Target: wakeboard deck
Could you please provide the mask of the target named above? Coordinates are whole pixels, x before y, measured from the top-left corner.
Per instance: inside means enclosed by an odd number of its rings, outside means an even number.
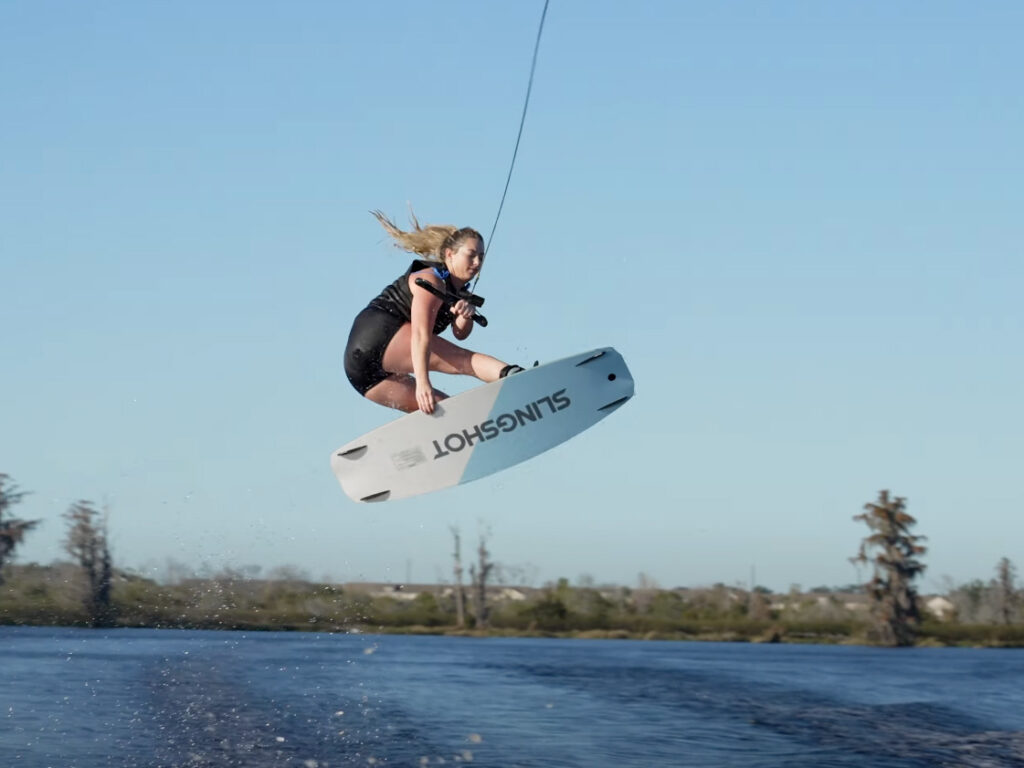
[[[622,356],[611,347],[596,349],[531,368],[491,383],[481,385],[439,402],[432,416],[418,411],[405,415],[346,444],[331,454],[331,466],[345,493],[357,502],[377,502],[419,495],[479,479],[536,456],[587,429],[631,399],[635,384]]]

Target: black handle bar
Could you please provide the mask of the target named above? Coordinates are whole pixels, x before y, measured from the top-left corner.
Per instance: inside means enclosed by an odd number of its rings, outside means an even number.
[[[444,291],[440,290],[430,282],[422,278],[415,278],[415,284],[423,288],[444,302],[446,306],[451,306],[461,299],[465,300],[475,307],[483,306],[484,298],[469,293],[454,295],[450,295]],[[473,317],[474,321],[483,327],[487,327],[488,322],[484,316],[476,312]]]

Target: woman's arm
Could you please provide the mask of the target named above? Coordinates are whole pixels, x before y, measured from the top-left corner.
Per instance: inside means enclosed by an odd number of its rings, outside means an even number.
[[[466,301],[461,299],[453,305],[450,310],[453,315],[452,329],[454,337],[458,340],[463,340],[467,338],[473,330],[474,324],[473,318],[475,311],[474,307]]]
[[[444,291],[444,283],[429,270],[409,275],[409,283],[412,294],[411,321],[411,348],[412,366],[416,384],[416,398],[421,411],[429,414],[433,412],[436,402],[433,389],[429,377],[429,362],[432,331],[438,312],[442,304],[441,300],[415,284],[416,277],[425,279],[439,289]]]

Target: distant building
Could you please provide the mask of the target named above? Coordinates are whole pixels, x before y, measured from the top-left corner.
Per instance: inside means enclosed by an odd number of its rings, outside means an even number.
[[[924,607],[937,619],[942,621],[952,617],[955,611],[955,607],[952,601],[940,595],[928,597],[923,599]]]
[[[364,582],[349,582],[341,585],[344,591],[353,594],[361,594],[376,598],[389,598],[401,601],[411,601],[425,593],[441,597],[452,597],[455,591],[453,585],[433,584],[411,584]],[[513,602],[524,602],[540,590],[524,587],[510,587],[498,585],[491,585],[487,587],[487,599],[498,602],[508,601]],[[466,584],[464,588],[467,594],[473,586]]]

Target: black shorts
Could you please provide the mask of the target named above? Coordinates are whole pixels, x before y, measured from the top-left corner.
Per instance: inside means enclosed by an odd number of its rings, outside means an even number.
[[[364,309],[356,316],[347,343],[344,359],[345,372],[351,384],[361,395],[365,395],[375,385],[388,378],[391,374],[383,369],[382,364],[384,354],[388,344],[405,321],[401,318],[381,309],[372,306]]]

